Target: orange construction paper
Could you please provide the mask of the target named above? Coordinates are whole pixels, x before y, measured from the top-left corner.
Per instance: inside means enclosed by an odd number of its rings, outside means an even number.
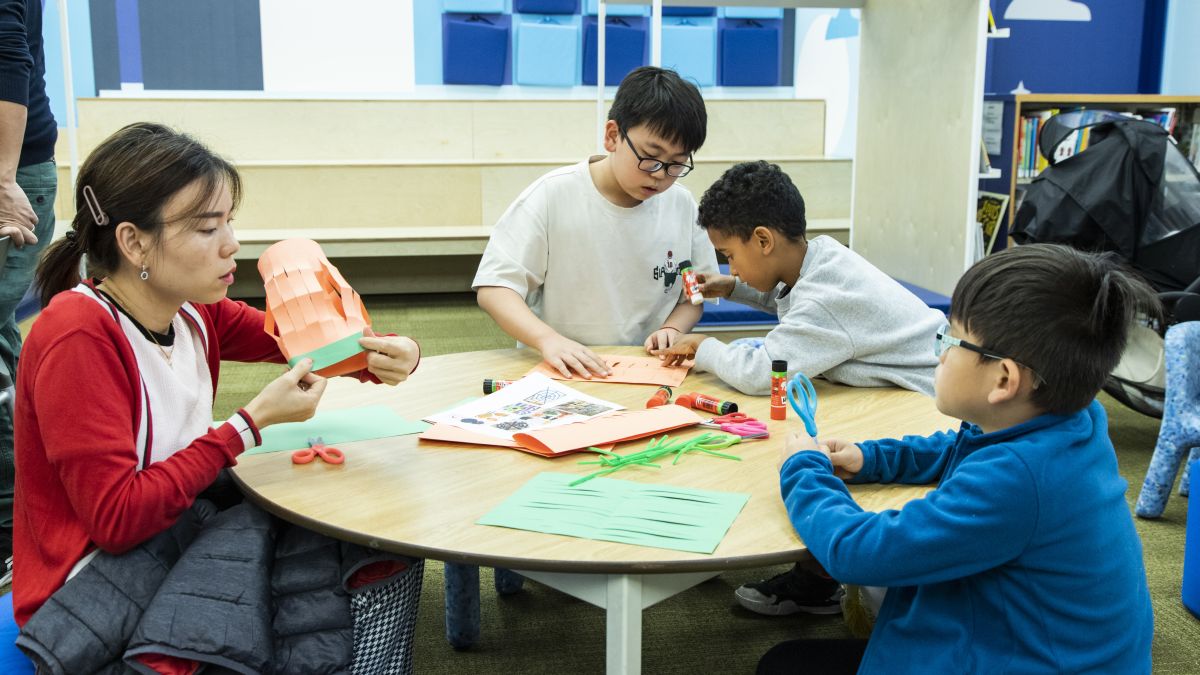
[[[418,439],[481,445],[486,445],[509,448],[530,452],[534,452],[519,445],[516,441],[500,439],[495,437],[475,433],[449,424],[440,423],[432,426],[418,436]],[[593,446],[603,450],[610,451],[615,443],[605,443]]]
[[[676,405],[665,405],[656,408],[617,412],[612,414],[582,422],[544,429],[528,433],[516,433],[513,438],[523,450],[544,456],[551,457],[575,452],[604,443],[618,443],[678,428],[700,424],[703,420],[689,409]]]
[[[263,279],[266,296],[266,312],[265,331],[274,337],[286,359],[309,353],[353,335],[361,335],[370,324],[369,317],[360,297],[330,262],[317,242],[307,239],[288,239],[273,244],[259,257],[258,268]],[[367,353],[361,352],[316,371],[320,376],[340,375],[366,369]]]
[[[629,356],[600,354],[600,356],[613,373],[607,377],[595,376],[589,381],[611,383],[663,385],[674,387],[680,386],[686,377],[692,365],[690,361],[681,366],[665,367],[657,356]],[[564,378],[560,372],[549,364],[543,361],[529,372],[539,373],[557,380],[588,381],[578,376],[571,378]]]
[[[419,439],[482,445],[488,445],[519,449],[518,444],[514,441],[472,432],[446,423],[437,423],[427,429],[418,436]]]

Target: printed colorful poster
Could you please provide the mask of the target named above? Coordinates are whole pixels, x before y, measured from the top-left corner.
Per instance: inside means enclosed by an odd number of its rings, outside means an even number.
[[[531,374],[494,393],[464,404],[453,409],[427,417],[426,421],[437,424],[447,424],[490,437],[511,440],[514,433],[526,433],[601,417],[623,409],[621,405],[582,394],[541,374]]]

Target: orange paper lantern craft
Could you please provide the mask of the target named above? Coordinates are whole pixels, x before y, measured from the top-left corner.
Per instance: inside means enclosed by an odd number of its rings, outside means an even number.
[[[366,369],[367,353],[357,342],[371,322],[359,295],[350,286],[327,258],[319,245],[310,239],[289,239],[272,244],[259,258],[258,269],[264,281],[267,305],[265,331],[274,337],[290,366],[306,357],[314,359],[313,371],[322,376],[335,376]]]

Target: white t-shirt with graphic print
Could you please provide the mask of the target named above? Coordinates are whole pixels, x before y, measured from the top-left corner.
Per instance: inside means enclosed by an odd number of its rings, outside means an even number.
[[[705,232],[697,224],[697,204],[692,195],[678,183],[637,206],[623,209],[607,200],[594,185],[587,165],[602,158],[596,155],[583,162],[551,171],[534,182],[515,200],[497,222],[472,285],[474,290],[484,286],[508,287],[522,296],[535,314],[562,335],[586,345],[638,345],[659,328],[678,302],[684,302],[678,264],[689,259],[698,272],[716,272],[716,254]]]

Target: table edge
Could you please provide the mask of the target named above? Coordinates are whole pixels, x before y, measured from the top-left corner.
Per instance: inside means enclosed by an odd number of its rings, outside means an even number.
[[[285,521],[335,539],[382,551],[445,562],[532,571],[589,574],[663,574],[756,568],[782,564],[789,564],[812,557],[810,551],[800,543],[794,550],[734,557],[718,556],[688,560],[659,561],[653,560],[620,562],[599,560],[591,561],[565,560],[561,561],[541,559],[464,553],[460,551],[415,545],[371,536],[330,525],[283,507],[262,496],[245,482],[236,471],[229,471],[231,476],[245,497],[259,508]]]

